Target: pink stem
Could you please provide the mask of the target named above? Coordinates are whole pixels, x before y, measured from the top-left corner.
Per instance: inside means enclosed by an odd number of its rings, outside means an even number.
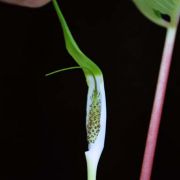
[[[169,74],[171,64],[172,54],[174,46],[175,39],[176,33],[176,28],[169,28],[167,31],[164,49],[163,53],[162,60],[160,67],[159,75],[157,84],[155,96],[153,105],[151,117],[147,137],[145,150],[144,155],[141,172],[140,179],[141,180],[150,180],[151,176],[152,169],[156,146],[159,129],[163,107],[165,96],[166,90]]]

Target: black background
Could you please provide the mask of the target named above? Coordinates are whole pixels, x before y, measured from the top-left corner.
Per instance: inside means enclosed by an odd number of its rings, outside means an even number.
[[[84,154],[86,149],[85,118],[86,93],[87,89],[84,77],[80,70],[65,72],[49,78],[44,77],[45,73],[58,69],[71,66],[75,64],[65,49],[62,32],[55,12],[51,3],[41,9],[31,9],[0,4],[0,111],[0,179],[4,180],[27,179],[68,180],[77,179],[86,180],[86,164]],[[80,1],[62,0],[61,7],[73,34],[81,49],[100,66],[104,73],[106,89],[108,110],[107,133],[105,148],[99,164],[97,180],[112,180],[116,179],[131,180],[138,180],[144,148],[147,130],[162,51],[165,35],[165,29],[159,27],[149,21],[139,13],[131,1],[122,1],[114,0],[107,2],[102,0]],[[152,180],[165,180],[180,179],[180,144],[179,139],[180,135],[179,108],[180,97],[179,93],[180,87],[180,33],[178,33],[175,48],[160,131],[152,178]]]

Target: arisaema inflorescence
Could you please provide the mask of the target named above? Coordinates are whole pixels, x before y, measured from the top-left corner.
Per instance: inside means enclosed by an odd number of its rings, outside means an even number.
[[[76,62],[78,66],[66,68],[52,72],[46,75],[47,76],[55,74],[59,72],[80,68],[84,73],[88,87],[87,101],[86,114],[86,129],[87,133],[88,151],[85,152],[87,164],[87,172],[88,180],[95,180],[96,176],[97,168],[100,157],[104,147],[105,136],[106,124],[106,103],[104,85],[103,75],[99,67],[83,53],[80,49],[71,33],[69,28],[64,17],[57,1],[54,0],[52,1],[59,19],[63,32],[65,43],[66,48],[69,54]]]

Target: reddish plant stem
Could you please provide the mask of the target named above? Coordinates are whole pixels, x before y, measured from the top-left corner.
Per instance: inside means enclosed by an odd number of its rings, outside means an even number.
[[[157,83],[156,91],[155,95],[154,100],[151,117],[147,137],[144,155],[141,172],[140,176],[140,180],[150,180],[152,171],[153,163],[155,152],[157,140],[159,129],[163,107],[165,96],[166,90],[169,74],[171,64],[172,56],[174,45],[176,33],[176,27],[174,28],[168,28],[167,31],[166,37],[162,59],[160,67],[159,75]]]

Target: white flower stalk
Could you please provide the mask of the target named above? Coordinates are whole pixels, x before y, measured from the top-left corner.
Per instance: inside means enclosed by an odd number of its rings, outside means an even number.
[[[87,168],[88,180],[96,180],[96,173],[99,160],[104,147],[105,136],[106,124],[106,105],[104,85],[103,75],[101,71],[97,65],[92,61],[80,50],[73,37],[69,29],[61,11],[58,4],[56,0],[53,0],[53,3],[61,24],[64,36],[66,48],[69,53],[79,66],[80,67],[74,67],[56,71],[52,73],[46,75],[50,75],[61,71],[78,68],[82,69],[85,75],[88,87],[87,103],[86,116],[86,128],[87,132],[88,150],[85,154],[87,162]]]

